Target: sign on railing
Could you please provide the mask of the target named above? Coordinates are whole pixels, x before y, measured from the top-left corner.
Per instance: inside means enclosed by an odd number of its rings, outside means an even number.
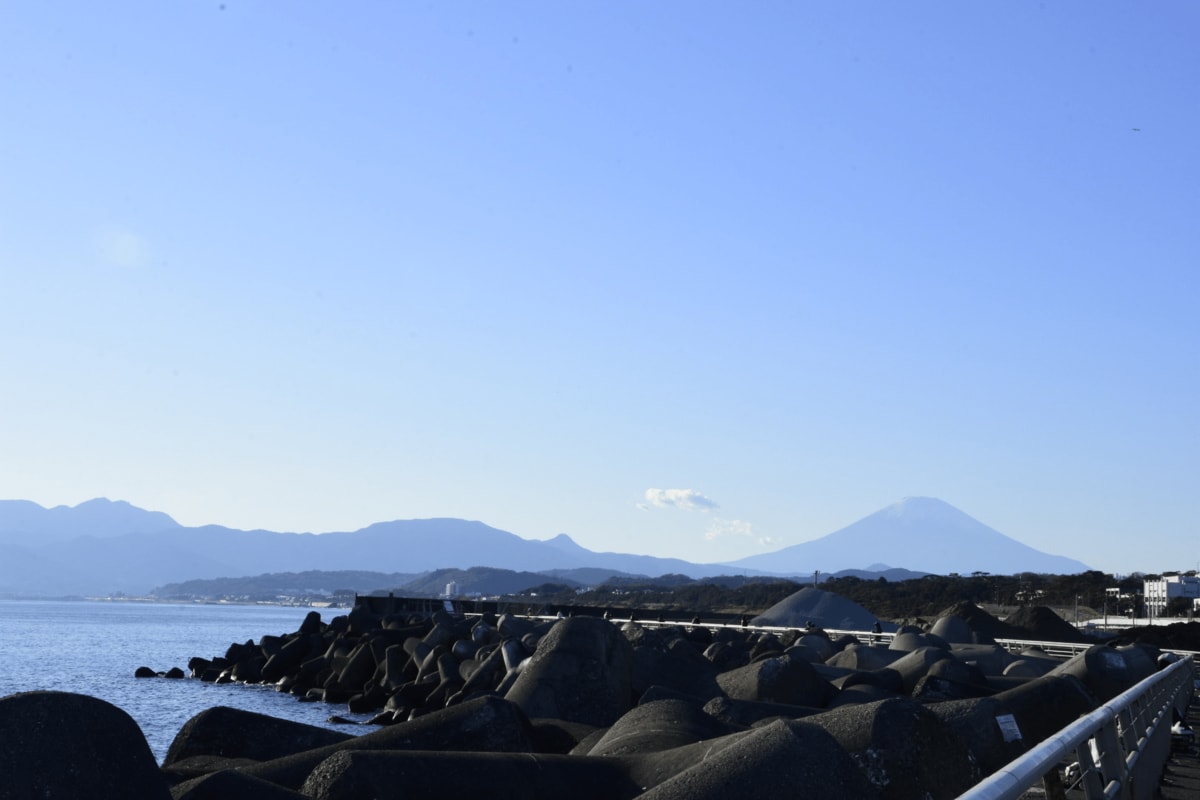
[[[1087,800],[1110,798],[1137,800],[1152,798],[1157,790],[1158,780],[1170,750],[1172,708],[1185,707],[1193,692],[1194,668],[1191,659],[1180,659],[1044,741],[993,774],[962,795],[958,800],[1015,800],[1050,775],[1052,783],[1060,780],[1059,765],[1068,762],[1076,767],[1070,778],[1078,784]]]

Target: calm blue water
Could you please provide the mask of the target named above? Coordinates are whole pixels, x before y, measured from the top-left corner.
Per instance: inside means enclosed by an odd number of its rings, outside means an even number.
[[[140,726],[160,764],[175,734],[189,718],[208,707],[223,705],[354,733],[365,732],[360,728],[328,723],[333,713],[362,720],[366,718],[347,714],[345,706],[303,703],[270,687],[208,684],[198,680],[134,679],[135,668],[144,665],[161,672],[177,665],[186,672],[188,658],[221,656],[232,641],[258,640],[264,635],[295,632],[310,609],[271,606],[193,605],[51,601],[0,601],[0,697],[20,692],[38,690],[68,691],[99,697],[125,710]],[[327,621],[345,609],[321,610],[322,618]]]

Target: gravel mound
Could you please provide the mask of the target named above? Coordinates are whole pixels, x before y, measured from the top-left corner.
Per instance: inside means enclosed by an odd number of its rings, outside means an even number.
[[[1092,640],[1046,606],[1021,607],[1004,621],[1009,627],[1017,629],[1013,634],[1004,638],[1011,638],[1070,643],[1085,643]]]
[[[835,593],[812,587],[806,587],[780,601],[750,621],[750,625],[804,628],[810,620],[816,627],[840,630],[871,631],[878,619],[875,615],[860,605]],[[882,630],[895,631],[896,625],[880,621]]]
[[[1181,622],[1163,626],[1145,626],[1128,628],[1118,633],[1116,637],[1117,644],[1131,644],[1137,642],[1152,644],[1162,649],[1196,651],[1200,651],[1200,622]]]
[[[996,639],[1007,638],[1020,638],[1016,629],[969,601],[960,601],[944,610],[938,615],[938,619],[952,616],[957,617],[965,621],[970,629],[976,634],[976,640],[981,643],[994,643]]]

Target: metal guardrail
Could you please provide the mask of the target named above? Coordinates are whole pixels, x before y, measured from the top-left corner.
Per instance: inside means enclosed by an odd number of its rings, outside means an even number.
[[[960,796],[958,800],[1017,800],[1028,790],[1042,782],[1050,796],[1060,763],[1073,760],[1079,764],[1079,785],[1086,799],[1115,798],[1122,800],[1143,800],[1153,797],[1170,750],[1172,709],[1185,710],[1194,690],[1194,661],[1182,659],[1155,674],[1043,741]]]

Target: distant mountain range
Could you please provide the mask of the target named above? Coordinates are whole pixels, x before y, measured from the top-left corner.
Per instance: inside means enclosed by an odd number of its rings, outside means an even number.
[[[1044,553],[1000,533],[942,500],[925,497],[909,497],[828,535],[767,554],[752,556],[731,563],[736,567],[780,571],[804,570],[811,573],[814,568],[830,572],[860,566],[863,561],[901,566],[936,574],[987,572],[994,574],[1015,574],[1021,572],[1053,574],[1075,574],[1090,569],[1082,562],[1062,556]]]
[[[71,507],[46,508],[23,499],[0,501],[0,595],[19,596],[142,594],[164,584],[199,579],[228,578],[285,572],[367,570],[413,575],[481,566],[555,576],[569,571],[576,576],[683,574],[696,579],[731,574],[797,576],[855,570],[878,574],[893,566],[926,573],[985,571],[1003,575],[1022,571],[1069,574],[1088,569],[1080,562],[1039,552],[999,533],[940,500],[911,497],[826,537],[729,564],[698,564],[679,559],[590,551],[563,534],[548,540],[529,540],[475,521],[448,518],[381,522],[353,532],[305,534],[237,530],[219,526],[183,527],[165,513],[142,510],[123,501],[96,499]]]

